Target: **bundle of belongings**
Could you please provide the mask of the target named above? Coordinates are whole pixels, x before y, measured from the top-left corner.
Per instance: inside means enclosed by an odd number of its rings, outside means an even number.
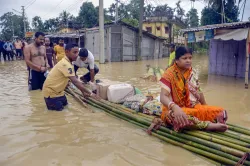
[[[137,94],[133,96],[126,98],[124,103],[122,104],[126,107],[135,110],[135,111],[150,115],[161,115],[161,104],[159,100],[153,97],[153,95],[149,93],[145,96],[142,94]]]
[[[139,112],[150,115],[160,115],[161,113],[161,104],[159,100],[159,99],[154,98],[154,97],[149,91],[147,95],[143,95],[139,89],[129,84],[115,81],[105,80],[105,79],[97,83],[97,93],[102,99],[107,100],[113,103],[119,104],[123,104],[126,107],[136,111]]]

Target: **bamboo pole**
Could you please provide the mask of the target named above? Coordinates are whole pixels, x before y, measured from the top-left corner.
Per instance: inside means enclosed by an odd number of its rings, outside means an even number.
[[[250,131],[248,130],[247,130],[233,126],[229,125],[228,128],[233,131],[244,134],[250,136]]]
[[[208,132],[210,133],[206,132],[198,131],[193,131],[195,132],[202,135],[206,135],[213,138],[213,137],[218,139],[232,143],[245,147],[249,147],[250,145],[250,144],[246,143],[236,139],[221,135],[216,135],[216,133]]]
[[[193,136],[187,135],[188,134],[178,133],[176,132],[171,130],[164,127],[161,127],[160,130],[167,133],[192,141],[202,144],[215,149],[220,150],[227,153],[231,154],[238,157],[242,157],[244,154],[243,152],[226,147],[221,145],[215,144],[215,143],[200,139]],[[116,110],[112,108],[110,108],[106,106],[104,106],[104,108],[116,113],[126,118],[132,119],[133,120],[144,125],[149,126],[150,126],[151,123],[142,119],[134,117],[133,116],[123,112]],[[96,102],[92,100],[93,104],[94,103]],[[101,105],[100,105],[101,107],[103,106]]]
[[[203,145],[202,145],[176,137],[170,134],[168,134],[158,131],[153,131],[156,133],[155,136],[157,136],[161,138],[165,138],[163,140],[166,142],[173,144],[173,142],[175,142],[174,145],[183,147],[184,148],[193,152],[199,153],[197,154],[203,155],[210,158],[214,159],[221,162],[221,161],[226,164],[235,164],[241,159],[229,154],[224,153],[220,151],[209,148]],[[147,129],[147,126],[144,125],[136,122],[113,112],[109,111],[106,108],[105,111],[112,115],[124,120],[141,127],[145,130]],[[205,151],[202,151],[205,150],[212,152],[211,155],[208,155],[209,153]],[[247,165],[250,165],[250,162],[248,162]],[[97,107],[101,108],[103,107],[99,106]],[[216,155],[221,155],[216,157],[215,157]],[[188,144],[187,145],[183,144],[184,143]],[[202,150],[201,150],[197,148],[201,148]],[[92,103],[93,105],[98,106],[94,104]],[[191,145],[193,146],[188,146]],[[191,147],[194,146],[196,147]],[[222,156],[224,157],[219,157]],[[213,159],[212,161],[214,162]],[[218,164],[217,161],[216,163]],[[88,102],[90,103],[92,102]],[[154,135],[154,133],[152,134]],[[181,143],[182,141],[183,143]],[[163,136],[165,137],[162,137]],[[169,141],[166,141],[167,140]]]
[[[242,129],[250,131],[250,128],[248,128],[241,126],[229,123],[226,124],[229,126],[230,126]]]
[[[120,117],[127,118],[126,117],[131,119],[131,116],[133,121],[134,120],[136,121],[140,118],[136,117],[133,117],[134,116],[130,114],[129,115],[127,111],[126,113],[124,112],[120,112],[123,110],[116,110],[114,109],[110,106],[108,106],[103,103],[98,102],[93,100],[94,99],[90,99],[93,105],[93,103],[95,103],[95,107],[97,107],[97,106],[101,109],[103,109],[103,107],[107,107],[105,109],[109,111],[109,112],[112,111],[114,113],[116,113],[120,115]],[[224,147],[219,145],[219,146],[210,142],[207,144],[206,145],[206,141],[200,139],[201,143],[207,146],[212,147],[210,146],[217,148],[219,150],[229,152],[229,153],[239,157],[242,157],[243,153],[238,151],[236,151],[232,149]],[[150,123],[146,120],[142,120],[144,119],[140,120],[139,121],[139,122],[147,126],[149,126]],[[197,138],[195,139],[193,140],[200,140]],[[174,133],[172,133],[173,131],[169,132],[172,134]],[[105,105],[102,105],[103,104]],[[124,116],[125,114],[125,117]]]
[[[249,52],[248,48],[249,40],[249,28],[248,30],[246,44],[246,63],[245,78],[245,89],[248,89],[249,77]]]
[[[217,143],[229,147],[245,152],[250,152],[250,149],[242,146],[238,145],[225,141],[215,138],[205,135],[202,135],[198,133],[191,131],[182,131],[185,133],[193,136],[198,137],[202,139]]]
[[[177,141],[176,140],[181,140],[180,138],[158,131],[155,131],[151,134],[156,137],[166,142],[183,148],[201,155],[209,158],[223,163],[226,164],[234,165],[238,163],[236,162],[231,160],[231,157],[235,159],[234,160],[238,161],[240,159],[238,158],[233,156],[225,153],[224,154],[227,158],[219,156],[218,157],[218,153],[220,154],[224,152],[217,151],[209,148],[208,148],[205,146],[190,142],[191,141],[185,141],[183,138],[182,141],[191,144],[189,145],[185,144]],[[129,119],[121,116],[121,115],[115,113],[111,113],[111,114],[127,121],[140,127],[145,130],[148,128],[144,125]],[[198,146],[211,151],[215,153],[215,154],[199,149],[195,147],[189,146],[192,145],[198,145]],[[163,135],[161,135],[157,133],[161,133]],[[248,164],[250,165],[250,161]],[[173,139],[177,139],[175,140]]]

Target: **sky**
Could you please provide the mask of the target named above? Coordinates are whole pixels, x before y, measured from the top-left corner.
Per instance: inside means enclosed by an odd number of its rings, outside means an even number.
[[[20,13],[14,12],[13,9],[17,10],[17,11],[21,12],[21,6],[25,6],[25,12],[27,17],[30,23],[34,16],[39,16],[44,20],[51,18],[58,17],[59,13],[65,10],[75,16],[78,15],[81,4],[86,1],[91,2],[96,6],[100,5],[99,4],[99,0],[0,0],[0,6],[1,4],[0,12],[0,16],[7,12],[11,11],[17,14],[21,14]],[[172,7],[175,7],[175,3],[179,0],[145,0],[145,4],[160,5],[167,4]],[[194,6],[198,11],[199,17],[200,15],[202,10],[206,5],[203,0],[196,0]],[[181,5],[184,9],[186,12],[190,10],[191,6],[191,4],[190,0],[181,0]],[[247,21],[250,16],[250,10],[246,10],[250,8],[250,0],[247,0],[244,17],[243,21]],[[111,4],[115,2],[115,0],[104,0],[104,8],[108,8]],[[130,1],[128,0],[120,0],[121,3],[127,3]]]

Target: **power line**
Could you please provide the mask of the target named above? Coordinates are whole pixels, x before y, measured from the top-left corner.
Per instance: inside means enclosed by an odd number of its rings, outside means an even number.
[[[31,2],[30,5],[29,5],[24,9],[27,9],[37,1],[35,0]]]
[[[61,0],[59,3],[48,12],[42,17],[44,17],[48,15],[52,10],[60,5],[64,0]]]

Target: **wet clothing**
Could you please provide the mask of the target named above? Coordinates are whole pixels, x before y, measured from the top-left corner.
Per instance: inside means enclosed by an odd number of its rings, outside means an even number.
[[[66,55],[65,52],[65,48],[63,46],[57,45],[54,47],[55,55],[56,53],[57,62],[61,61]]]
[[[84,61],[81,60],[80,56],[78,56],[76,61],[73,62],[74,67],[76,76],[77,74],[77,70],[80,68],[85,68],[89,70],[90,71],[92,69],[94,69],[95,76],[99,71],[99,68],[97,66],[94,62],[94,58],[93,54],[89,51],[88,52],[88,56],[86,60]],[[83,81],[89,82],[91,80],[90,73],[89,71],[87,74],[85,74],[82,78],[85,80]]]
[[[84,81],[88,82],[92,80],[91,79],[90,72],[89,72],[82,77],[84,80]],[[99,71],[99,69],[97,65],[95,63],[94,66],[94,70],[95,76]],[[76,72],[77,74],[77,70],[80,68],[78,66],[74,65],[75,75],[77,75]],[[87,69],[90,71],[90,67],[88,65]]]
[[[46,54],[49,66],[51,67],[49,68],[53,68],[53,61],[54,49],[52,47],[48,47],[47,49],[46,47]]]
[[[162,88],[168,91],[171,95],[170,99],[182,109],[188,116],[198,118],[196,119],[190,119],[196,122],[195,125],[199,121],[204,121],[204,122],[208,121],[213,122],[219,117],[224,115],[224,109],[216,106],[202,105],[199,102],[199,87],[198,80],[195,79],[198,77],[194,77],[194,73],[191,67],[189,70],[187,70],[183,75],[181,72],[178,67],[176,63],[174,65],[167,69],[160,80],[161,85],[161,89]],[[171,123],[171,110],[168,109],[168,106],[163,105],[162,110],[161,119],[166,123]],[[172,124],[170,125],[173,125],[175,129],[180,129],[180,127],[179,126],[175,126]],[[208,126],[204,124],[200,126],[206,127]]]
[[[88,56],[86,60],[84,61],[82,61],[80,56],[78,56],[76,61],[73,62],[74,65],[79,67],[82,68],[87,68],[89,67],[90,69],[94,69],[94,58],[93,54],[89,51],[88,52]]]
[[[42,90],[44,82],[45,82],[46,78],[44,75],[45,72],[40,72],[33,70],[29,68],[29,78],[28,81],[29,79],[28,83],[30,92],[32,90],[40,90],[38,89]]]
[[[18,57],[22,57],[23,56],[22,49],[16,49],[16,56]]]
[[[48,110],[62,111],[64,107],[64,106],[68,105],[67,99],[65,95],[64,96],[52,98],[48,97],[50,98],[44,98],[45,100],[46,105]]]
[[[64,91],[69,81],[69,77],[74,76],[75,76],[75,74],[73,66],[67,57],[64,57],[61,61],[56,64],[49,73],[43,87],[43,94],[45,98],[52,98],[64,96]]]
[[[65,56],[62,60],[55,65],[48,75],[43,87],[43,93],[46,105],[49,110],[54,110],[61,111],[67,104],[67,99],[66,99],[64,91],[67,86],[69,81],[69,77],[74,76],[75,76],[75,74],[73,66],[67,57]]]

